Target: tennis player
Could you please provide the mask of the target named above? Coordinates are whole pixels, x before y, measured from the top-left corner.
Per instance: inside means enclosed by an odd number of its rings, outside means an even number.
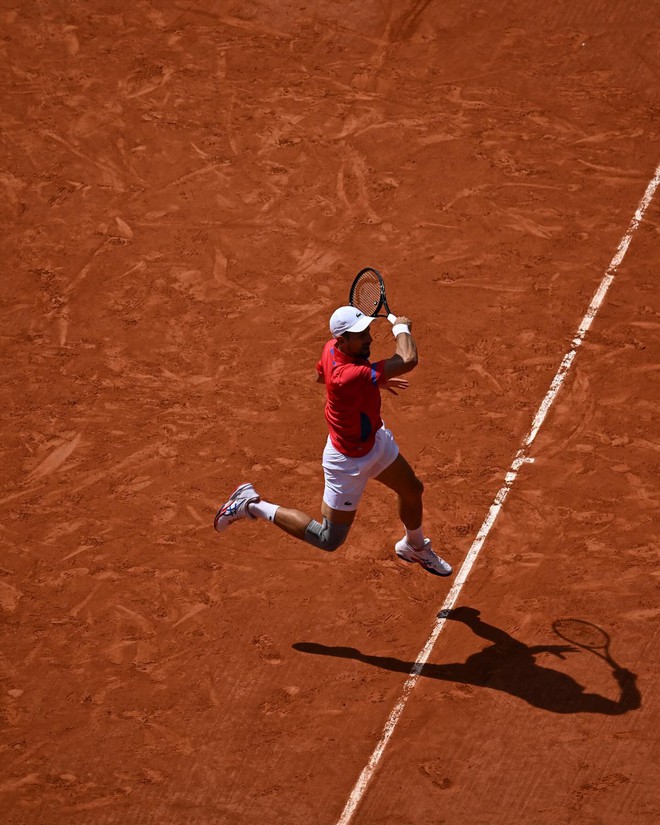
[[[408,381],[400,377],[414,369],[418,362],[417,348],[411,334],[412,322],[406,317],[398,317],[392,327],[396,342],[396,352],[389,358],[372,363],[369,359],[372,340],[370,325],[375,319],[350,306],[342,306],[330,318],[330,330],[333,337],[325,346],[316,368],[316,382],[325,384],[326,394],[325,416],[329,431],[322,462],[325,478],[325,487],[321,509],[323,520],[321,524],[303,512],[264,501],[250,483],[240,484],[216,514],[214,526],[219,533],[239,519],[265,519],[294,537],[326,551],[335,551],[346,539],[368,480],[375,479],[394,491],[398,497],[399,514],[406,533],[395,545],[396,555],[404,561],[420,564],[429,573],[445,577],[452,573],[452,567],[436,554],[422,527],[423,505],[423,485],[399,450],[391,432],[384,427],[381,417],[381,388],[396,394],[396,389],[407,389]]]

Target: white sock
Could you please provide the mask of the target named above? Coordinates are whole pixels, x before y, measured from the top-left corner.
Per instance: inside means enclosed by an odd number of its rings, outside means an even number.
[[[274,521],[275,514],[279,507],[280,506],[263,501],[250,503],[248,506],[248,511],[250,515],[272,522]]]
[[[421,549],[424,544],[424,535],[423,530],[421,525],[419,528],[413,530],[406,528],[406,537],[409,544],[415,549]]]

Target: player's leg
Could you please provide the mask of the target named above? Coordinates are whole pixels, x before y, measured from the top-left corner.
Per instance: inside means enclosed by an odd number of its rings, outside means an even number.
[[[306,534],[313,519],[302,511],[278,506],[272,520],[274,524],[287,533],[299,539],[308,540]],[[347,533],[356,515],[356,511],[343,511],[333,509],[323,500],[321,510],[324,519],[331,523],[345,527]],[[258,516],[259,510],[259,505],[249,505],[250,513]]]
[[[226,504],[219,510],[215,520],[215,527],[218,532],[223,532],[229,524],[242,518],[254,519],[258,518],[271,522],[288,534],[326,551],[334,551],[344,543],[356,514],[356,510],[341,510],[333,508],[324,499],[321,509],[323,520],[321,524],[302,511],[284,507],[262,500],[251,484],[243,484],[236,489]]]
[[[358,505],[365,488],[368,476],[362,471],[364,459],[357,459],[346,456],[338,452],[328,439],[324,450],[322,466],[324,471],[325,485],[321,509],[323,520],[321,524],[313,520],[306,525],[302,538],[307,542],[321,549],[333,551],[338,548],[346,539],[356,514]],[[299,531],[303,524],[299,520],[294,526]]]
[[[417,546],[421,546],[423,539],[422,527],[423,511],[423,497],[424,486],[404,457],[399,453],[395,460],[383,471],[375,479],[397,493],[399,515],[407,531],[413,534],[413,538],[418,538]]]
[[[306,542],[320,549],[334,551],[345,542],[356,514],[356,510],[350,511],[337,510],[331,507],[323,500],[321,509],[324,521],[320,524],[313,519],[307,524],[303,537]]]
[[[406,534],[395,546],[396,555],[405,561],[418,563],[427,571],[436,575],[445,576],[452,574],[452,567],[433,551],[430,540],[424,537],[422,525],[423,511],[423,503],[422,499],[424,488],[422,483],[404,457],[400,453],[394,461],[374,478],[397,493],[400,517],[406,529]]]
[[[357,511],[343,511],[332,508],[324,501],[321,509],[324,520],[321,524],[302,511],[295,509],[282,507],[268,502],[261,501],[249,503],[246,508],[246,514],[253,518],[261,518],[269,521],[288,534],[326,551],[334,551],[344,543]]]
[[[321,510],[323,519],[321,524],[302,511],[283,507],[263,500],[251,484],[240,485],[219,511],[215,520],[215,527],[220,533],[235,521],[242,518],[258,518],[269,521],[288,534],[323,550],[333,551],[344,543],[356,514],[357,507],[366,485],[368,475],[361,470],[368,461],[348,457],[338,452],[328,440],[323,455],[325,486]]]

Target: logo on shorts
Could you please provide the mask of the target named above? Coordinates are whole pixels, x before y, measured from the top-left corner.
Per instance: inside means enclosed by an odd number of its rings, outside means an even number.
[[[352,502],[350,501],[345,501],[344,504],[344,506],[352,506]]]

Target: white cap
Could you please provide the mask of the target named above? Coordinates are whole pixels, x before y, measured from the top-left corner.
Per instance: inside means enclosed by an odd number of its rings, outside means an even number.
[[[365,330],[376,318],[366,315],[357,309],[351,306],[342,306],[333,313],[330,320],[330,331],[334,337],[338,337],[347,332],[355,333]]]

